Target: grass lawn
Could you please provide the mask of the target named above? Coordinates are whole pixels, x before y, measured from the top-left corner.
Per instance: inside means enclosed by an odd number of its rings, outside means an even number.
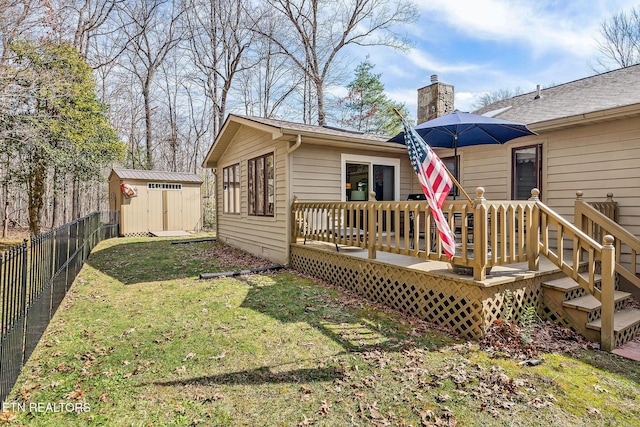
[[[604,352],[584,350],[577,355],[541,354],[539,366],[524,366],[518,360],[483,351],[478,345],[429,328],[427,324],[289,271],[202,281],[197,274],[252,266],[250,259],[224,250],[212,242],[172,245],[168,239],[110,239],[97,246],[76,280],[8,398],[0,418],[11,425],[46,426],[169,426],[173,425],[242,426],[600,426],[640,426],[640,364]]]

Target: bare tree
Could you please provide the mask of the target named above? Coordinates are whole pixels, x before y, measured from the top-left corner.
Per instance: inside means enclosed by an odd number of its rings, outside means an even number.
[[[152,87],[156,73],[167,56],[183,39],[181,18],[184,12],[179,0],[158,0],[154,1],[140,0],[130,0],[123,5],[119,12],[122,20],[122,28],[129,41],[125,53],[128,58],[127,64],[123,66],[136,76],[141,86],[144,103],[145,118],[146,168],[153,168],[153,147],[154,143],[153,134],[152,105]]]
[[[483,93],[473,104],[473,108],[477,110],[499,101],[517,96],[523,93],[520,87],[517,87],[513,89],[501,89],[496,91]]]
[[[277,33],[264,30],[264,25],[257,25],[256,30],[259,34],[272,40],[305,75],[315,97],[317,120],[318,125],[326,125],[326,118],[324,92],[336,65],[341,59],[340,55],[344,48],[351,45],[366,46],[388,46],[400,49],[408,48],[409,43],[396,32],[397,25],[412,22],[417,16],[416,8],[411,2],[404,0],[352,0],[337,2],[329,0],[266,0],[267,8],[259,14],[261,23],[273,18],[273,14],[286,17],[288,25],[281,27]]]
[[[601,38],[598,41],[598,45],[601,56],[596,58],[597,66],[592,68],[596,71],[600,71],[609,69],[612,62],[621,68],[640,63],[640,9],[633,8],[627,13],[623,11],[603,21],[600,28],[600,34]]]
[[[239,90],[238,97],[243,100],[246,114],[269,118],[276,117],[278,111],[292,96],[300,87],[304,80],[304,75],[297,67],[293,67],[287,56],[282,53],[277,45],[268,37],[258,37],[252,45],[250,55],[257,64],[243,72],[239,80]],[[262,23],[262,31],[268,31],[273,34],[279,26],[283,25],[283,19],[278,20],[269,20]]]
[[[213,134],[218,132],[226,114],[227,104],[234,80],[238,74],[255,64],[245,60],[246,53],[253,40],[255,34],[251,30],[247,12],[249,4],[248,0],[190,0],[190,4],[188,16],[190,39],[190,54],[197,73],[194,77],[203,89],[205,94],[212,102],[214,111]]]

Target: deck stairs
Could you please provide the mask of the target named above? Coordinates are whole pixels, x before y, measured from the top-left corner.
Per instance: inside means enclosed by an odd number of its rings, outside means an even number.
[[[572,329],[594,342],[600,342],[601,312],[601,303],[570,277],[564,277],[556,279],[549,280],[542,283],[543,311],[549,319],[560,323]],[[631,293],[619,291],[616,282],[616,289],[614,293],[615,306],[614,319],[614,347],[619,347],[634,339],[640,330],[640,310],[628,306],[631,301]],[[599,287],[599,277],[596,277],[596,287]]]

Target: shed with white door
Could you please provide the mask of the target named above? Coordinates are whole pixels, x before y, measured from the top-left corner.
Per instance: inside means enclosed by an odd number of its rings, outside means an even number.
[[[201,186],[203,182],[199,176],[189,173],[148,170],[114,169],[110,172],[109,187],[110,209],[119,211],[120,219],[120,236],[144,236],[176,231],[199,231],[202,227],[202,219]]]

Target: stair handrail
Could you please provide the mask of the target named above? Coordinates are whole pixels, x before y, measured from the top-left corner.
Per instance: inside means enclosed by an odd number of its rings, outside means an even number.
[[[637,254],[640,253],[640,239],[618,224],[608,216],[604,214],[590,204],[582,200],[582,193],[578,191],[575,203],[575,223],[584,232],[589,234],[589,230],[596,226],[600,228],[602,232],[598,234],[607,234],[613,236],[615,248],[615,269],[617,273],[639,289],[640,287],[640,277],[637,276],[638,272],[638,267],[636,263]],[[621,264],[622,245],[629,247],[631,251],[631,256],[630,269]]]
[[[539,200],[536,200],[539,214],[539,242],[540,254],[545,256],[565,273],[601,302],[601,348],[606,351],[611,351],[614,347],[614,277],[616,265],[615,258],[616,249],[613,245],[614,239],[611,235],[605,235],[601,245],[577,227],[547,206]],[[549,225],[555,226],[557,231],[557,253],[554,253],[549,243]],[[573,244],[572,251],[572,265],[568,264],[565,260],[564,253],[565,249],[564,242],[565,238],[571,239]],[[582,260],[582,252],[586,252],[588,256],[586,277],[579,272],[584,264]],[[601,289],[596,288],[596,270],[599,259]],[[538,189],[533,189],[532,194],[533,198],[537,199]]]

